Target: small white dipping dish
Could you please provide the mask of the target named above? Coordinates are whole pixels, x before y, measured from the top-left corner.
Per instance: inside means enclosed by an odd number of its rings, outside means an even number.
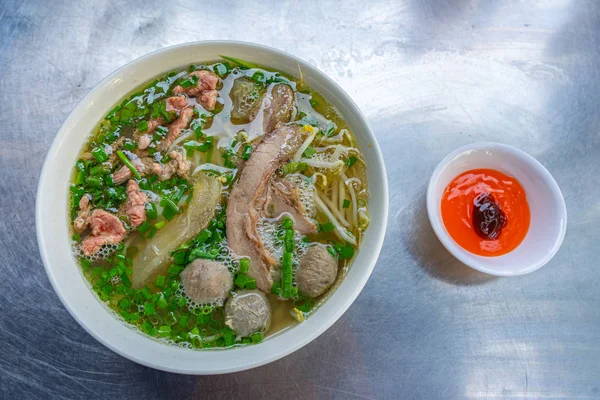
[[[443,159],[436,168],[430,180],[427,192],[427,206],[428,216],[435,233],[446,249],[459,260],[470,267],[488,274],[498,276],[515,276],[527,274],[541,268],[556,254],[562,243],[565,235],[567,220],[566,206],[561,192],[555,180],[543,165],[527,153],[507,145],[496,143],[477,143],[458,148]],[[444,190],[452,180],[465,171],[480,168],[493,169],[516,178],[525,189],[531,217],[529,229],[525,238],[517,248],[507,254],[495,257],[488,257],[476,255],[464,249],[455,242],[446,230],[441,214],[441,203]]]
[[[167,371],[191,374],[217,374],[244,370],[272,362],[304,346],[319,336],[343,314],[357,297],[371,275],[383,243],[388,216],[388,187],[383,159],[374,135],[361,112],[349,96],[331,79],[311,65],[291,55],[275,49],[250,43],[226,41],[188,43],[163,49],[139,58],[114,72],[97,86],[76,106],[59,131],[50,148],[42,170],[37,192],[36,211],[37,238],[42,259],[52,286],[67,309],[80,325],[99,341],[124,357],[147,366]],[[371,224],[364,234],[361,246],[351,267],[343,281],[327,300],[305,321],[282,332],[267,338],[260,344],[223,350],[194,351],[164,344],[137,332],[116,318],[94,293],[73,256],[68,225],[68,192],[74,164],[84,144],[95,126],[114,105],[142,84],[178,68],[186,68],[191,64],[218,60],[220,54],[226,55],[265,65],[297,77],[301,68],[306,83],[326,98],[342,115],[355,135],[357,142],[366,161],[370,195],[370,212]]]

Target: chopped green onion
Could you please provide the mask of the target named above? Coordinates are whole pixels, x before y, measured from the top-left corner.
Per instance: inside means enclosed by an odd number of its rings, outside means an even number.
[[[263,341],[263,333],[261,332],[256,332],[250,336],[251,341],[255,344],[259,343]]]
[[[146,215],[149,219],[154,219],[158,218],[158,214],[156,206],[154,203],[145,203],[145,207]]]
[[[293,229],[289,229],[285,231],[284,243],[286,252],[293,252],[294,248],[294,231]]]
[[[245,145],[243,150],[242,157],[244,160],[248,160],[249,159],[253,149],[254,148],[250,145]]]
[[[275,281],[272,286],[270,291],[272,294],[280,296],[281,294],[281,283],[277,281]]]
[[[286,216],[282,219],[281,223],[282,227],[287,230],[293,228],[294,224],[293,220],[287,216]]]
[[[356,162],[357,160],[358,159],[354,156],[352,156],[348,158],[345,163],[348,168],[352,167]]]
[[[239,272],[243,273],[248,272],[249,268],[249,259],[247,258],[241,258],[239,262]]]
[[[85,183],[86,179],[86,175],[85,171],[78,171],[77,174],[75,183],[79,185],[81,185]]]
[[[141,132],[146,132],[148,129],[148,124],[146,120],[141,120],[143,121],[138,122],[137,127],[138,131]]]
[[[346,199],[344,199],[343,202],[343,208],[349,208],[351,203],[350,200]]]
[[[86,183],[87,184],[91,186],[97,187],[101,187],[102,185],[102,179],[99,177],[94,177],[90,176],[85,179]]]
[[[183,268],[177,265],[172,265],[168,268],[168,272],[170,276],[171,275],[175,276],[179,274],[183,269]]]
[[[166,221],[162,220],[164,221],[156,222],[158,223],[154,224],[154,228],[157,230],[159,230],[163,228],[166,224]]]
[[[178,265],[182,265],[185,264],[186,256],[186,252],[184,251],[178,251],[173,255],[174,263]]]
[[[292,289],[293,278],[292,261],[292,253],[284,252],[283,256],[282,269],[282,280],[281,284],[282,288],[282,292],[281,296],[285,298],[290,298]]]
[[[171,327],[167,325],[164,325],[159,327],[158,332],[159,337],[163,338],[168,337],[170,336],[171,332]]]
[[[155,306],[153,303],[147,302],[146,302],[143,307],[144,307],[144,314],[148,316],[154,315],[156,312]]]
[[[105,151],[100,147],[96,147],[98,148],[94,148],[91,152],[92,154],[96,159],[97,161],[101,163],[107,160],[108,158],[108,156]]]
[[[216,259],[217,255],[217,254],[208,253],[199,249],[193,249],[190,253],[189,257],[190,261],[194,259],[200,258],[203,259],[212,259],[212,260]]]
[[[309,102],[312,107],[315,108],[319,106],[319,102],[318,101],[314,99],[310,99]]]
[[[166,277],[162,275],[158,275],[155,282],[155,286],[159,288],[163,288],[165,286],[166,278]]]
[[[150,230],[152,227],[152,226],[148,221],[144,221],[142,224],[137,227],[137,231],[143,234]]]
[[[171,221],[175,215],[179,213],[179,208],[176,203],[174,203],[171,199],[167,198],[163,198],[164,202],[164,206],[162,214],[167,220]]]
[[[223,77],[225,75],[229,72],[229,70],[228,66],[222,63],[219,63],[213,66],[213,70],[219,77]]]
[[[253,278],[251,278],[246,282],[245,287],[247,289],[256,289],[256,280]]]
[[[233,62],[242,66],[248,69],[257,68],[259,68],[258,64],[246,61],[240,59],[222,55],[220,55],[220,57],[226,60]]]
[[[246,284],[251,278],[244,274],[239,274],[234,281],[235,285],[242,289],[245,288]]]
[[[168,303],[164,296],[161,294],[158,298],[156,302],[156,304],[160,309],[164,309],[167,308],[168,304]]]
[[[212,233],[211,231],[207,229],[203,229],[200,233],[196,238],[195,241],[200,244],[204,243],[212,237]]]
[[[333,224],[330,222],[326,222],[328,223],[322,224],[320,226],[320,230],[324,233],[332,232],[335,228]]]
[[[140,181],[141,177],[139,173],[135,167],[126,155],[120,150],[119,149],[116,153],[121,160],[132,172],[135,177]]]
[[[192,87],[194,85],[192,80],[190,79],[186,79],[180,83],[181,86],[186,89]]]

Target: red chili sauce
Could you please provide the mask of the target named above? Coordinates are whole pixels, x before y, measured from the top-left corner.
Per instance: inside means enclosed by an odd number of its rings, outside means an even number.
[[[498,256],[508,253],[516,248],[526,236],[530,222],[530,212],[525,191],[518,180],[493,169],[474,169],[465,172],[456,177],[446,188],[443,194],[441,205],[442,218],[446,229],[455,242],[463,248],[471,253],[483,256]]]

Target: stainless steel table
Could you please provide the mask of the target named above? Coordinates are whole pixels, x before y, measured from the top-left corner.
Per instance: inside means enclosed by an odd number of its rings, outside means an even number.
[[[600,4],[597,0],[467,1],[346,1],[342,2],[246,1],[34,1],[0,0],[0,398],[235,398],[421,398],[426,399],[481,398],[600,398],[600,75]],[[391,211],[384,250],[369,282],[353,306],[331,329],[305,348],[271,365],[240,373],[213,377],[180,376],[145,368],[116,355],[89,336],[68,314],[51,288],[38,255],[34,224],[35,191],[43,158],[58,128],[79,99],[110,72],[145,53],[173,44],[204,39],[233,39],[251,41],[283,49],[309,61],[336,80],[361,106],[379,140],[387,164],[391,194]],[[483,140],[499,141],[524,149],[545,164],[563,189],[570,217],[566,239],[557,256],[544,268],[523,278],[497,279],[473,271],[454,260],[436,240],[425,213],[425,187],[436,163],[456,146]]]

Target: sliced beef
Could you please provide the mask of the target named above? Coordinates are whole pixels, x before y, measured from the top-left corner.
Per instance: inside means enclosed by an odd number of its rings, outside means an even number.
[[[171,151],[169,155],[174,163],[171,164],[175,166],[175,171],[178,175],[183,177],[187,175],[191,167],[191,162],[185,159],[185,157],[180,153],[176,151]]]
[[[168,132],[167,136],[163,139],[159,146],[159,150],[163,151],[167,150],[172,144],[180,135],[182,130],[186,129],[189,125],[191,121],[193,114],[193,108],[187,107],[182,109],[178,118],[168,126]]]
[[[132,153],[130,159],[132,163],[135,167],[138,172],[142,175],[150,173],[151,167],[154,162],[150,157],[138,157]],[[133,177],[133,173],[127,166],[123,165],[123,166],[113,173],[113,181],[117,186],[129,180]]]
[[[178,96],[173,96],[166,99],[166,111],[169,112],[175,112],[179,113],[179,112],[188,105],[186,96],[182,95],[176,95]]]
[[[301,258],[296,273],[296,280],[299,291],[307,297],[314,298],[324,294],[334,283],[337,276],[338,265],[336,260],[323,245],[313,244]]]
[[[151,142],[151,138],[149,134],[143,134],[138,138],[138,142],[137,142],[139,151],[140,150],[144,150],[148,148]]]
[[[160,117],[158,118],[152,118],[147,122],[148,128],[146,132],[144,133],[149,134],[150,134],[154,132],[158,127],[164,123],[164,120]]]
[[[300,199],[300,192],[294,183],[287,180],[283,180],[275,178],[270,182],[267,200],[264,210],[265,216],[269,218],[276,218],[285,213],[289,214],[295,222],[294,229],[303,234],[313,234],[317,232],[317,226],[314,220],[307,215],[307,212]]]
[[[268,293],[272,285],[271,270],[277,263],[273,256],[265,249],[256,227],[267,198],[269,181],[276,170],[290,159],[299,148],[305,139],[307,133],[300,130],[298,126],[290,126],[282,125],[273,131],[265,135],[256,147],[241,172],[231,192],[227,209],[227,237],[229,245],[238,256],[246,256],[250,258],[250,266],[248,275],[255,279],[259,289]]]
[[[218,94],[216,90],[219,79],[213,72],[202,70],[190,72],[190,75],[198,77],[198,81],[195,87],[185,88],[181,86],[176,86],[173,90],[174,95],[184,93],[191,97],[197,97],[197,101],[207,110],[212,111],[215,106]]]
[[[79,233],[83,232],[89,224],[91,213],[91,207],[90,200],[88,195],[84,195],[79,202],[79,209],[78,214],[74,222],[74,230]]]
[[[279,123],[289,122],[291,116],[294,99],[294,94],[292,89],[286,84],[277,84],[272,87],[271,92],[267,95],[265,99],[263,119],[263,130],[266,134],[274,130]]]
[[[86,237],[82,243],[82,251],[86,256],[90,256],[98,252],[103,245],[112,245],[120,243],[126,235],[126,231],[122,223],[118,217],[101,209],[96,209],[91,213],[90,224],[92,230],[92,234]]]
[[[145,203],[148,201],[148,197],[139,187],[139,186],[135,180],[129,180],[127,190],[127,199],[125,203],[125,214],[128,216],[132,226],[136,228],[142,224],[146,219]]]
[[[197,101],[207,110],[212,112],[215,108],[217,100],[218,94],[217,90],[208,90],[203,92],[202,93],[202,94],[197,97]]]

